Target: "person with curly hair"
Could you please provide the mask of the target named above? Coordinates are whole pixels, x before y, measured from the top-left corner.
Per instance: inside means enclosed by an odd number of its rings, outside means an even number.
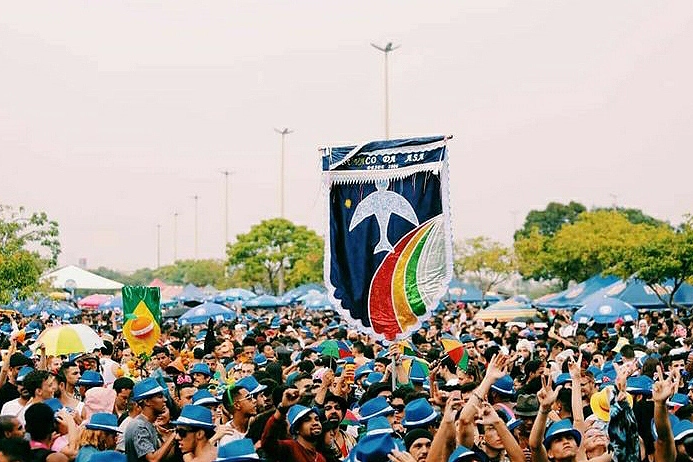
[[[107,413],[94,413],[91,417],[80,436],[79,447],[79,451],[74,462],[88,462],[91,458],[91,456],[101,451],[115,449],[116,445],[116,437],[118,431],[117,416]]]

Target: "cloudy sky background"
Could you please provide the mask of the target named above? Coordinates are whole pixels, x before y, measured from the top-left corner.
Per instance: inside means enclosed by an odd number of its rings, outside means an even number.
[[[279,138],[273,127],[288,127],[296,131],[287,138],[286,216],[321,233],[324,227],[318,146],[379,139],[384,135],[382,55],[370,47],[369,42],[402,44],[391,57],[391,129],[393,137],[439,134],[455,135],[450,143],[451,189],[455,239],[483,235],[508,243],[528,211],[554,201],[577,200],[589,206],[619,203],[677,223],[693,209],[693,88],[693,12],[688,1],[492,1],[438,2],[230,1],[208,2],[0,2],[0,202],[45,211],[60,223],[63,248],[60,264],[74,264],[83,256],[90,267],[107,266],[124,270],[156,265],[156,225],[161,224],[161,264],[173,259],[173,214],[178,211],[178,258],[194,257],[194,195],[199,195],[199,258],[221,258],[224,248],[224,170],[230,170],[230,235],[247,232],[252,224],[279,214]]]

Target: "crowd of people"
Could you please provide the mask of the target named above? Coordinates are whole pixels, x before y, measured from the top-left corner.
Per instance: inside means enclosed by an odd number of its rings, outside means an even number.
[[[349,328],[337,314],[329,311],[312,312],[296,307],[273,310],[238,310],[238,320],[180,327],[174,322],[164,322],[158,344],[146,359],[133,356],[113,313],[85,313],[80,320],[101,334],[104,348],[76,355],[50,357],[35,339],[54,319],[1,319],[3,357],[0,373],[0,461],[235,462],[261,460],[272,462],[548,462],[650,462],[689,461],[693,453],[693,382],[687,382],[693,368],[690,333],[693,319],[667,312],[644,312],[636,323],[618,321],[614,326],[576,325],[568,312],[548,313],[542,322],[488,323],[473,320],[474,307],[450,304],[407,338],[390,343]],[[464,361],[454,361],[442,345],[443,336],[456,339],[464,349]]]

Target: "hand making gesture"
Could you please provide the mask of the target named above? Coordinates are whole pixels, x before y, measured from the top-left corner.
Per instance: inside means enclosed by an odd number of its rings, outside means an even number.
[[[507,374],[508,368],[510,364],[509,357],[506,355],[500,353],[493,356],[489,364],[485,376],[494,382]]]
[[[542,376],[542,387],[537,394],[537,398],[540,406],[540,412],[547,414],[550,412],[552,406],[555,402],[562,387],[562,385],[557,387],[556,389],[553,389],[552,384],[552,379],[549,373]]]
[[[662,367],[658,364],[657,368],[658,372],[658,379],[654,384],[652,390],[652,398],[655,403],[664,404],[677,390],[679,379],[679,373],[677,369],[673,369],[668,377],[665,377]]]

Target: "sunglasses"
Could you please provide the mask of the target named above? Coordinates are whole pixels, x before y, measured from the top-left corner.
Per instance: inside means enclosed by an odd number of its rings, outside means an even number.
[[[182,438],[184,438],[190,433],[192,433],[196,430],[191,429],[181,428],[176,428],[175,430],[176,434]]]
[[[399,405],[391,405],[392,408],[398,413],[404,412],[405,408],[405,405],[401,404]]]

